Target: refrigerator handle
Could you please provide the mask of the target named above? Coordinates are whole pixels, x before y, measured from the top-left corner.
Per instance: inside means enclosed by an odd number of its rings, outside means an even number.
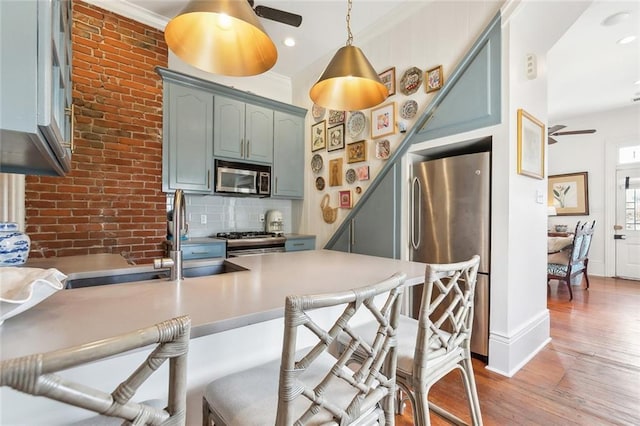
[[[421,191],[419,179],[415,176],[413,179],[411,190],[412,189],[411,199],[412,203],[410,210],[411,236],[411,243],[414,250],[417,250],[420,245],[420,234],[421,212],[420,208],[421,204]],[[416,234],[416,224],[418,228]],[[418,217],[416,219],[416,212]],[[417,240],[415,239],[417,234]],[[418,200],[415,198],[418,197]]]

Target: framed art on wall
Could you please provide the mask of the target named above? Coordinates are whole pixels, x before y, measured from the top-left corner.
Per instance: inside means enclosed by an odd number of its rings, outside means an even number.
[[[345,124],[339,124],[339,125],[328,128],[328,143],[327,150],[332,151],[344,148],[344,143],[345,137],[344,139],[344,134]]]
[[[339,204],[340,208],[352,208],[352,201],[351,190],[342,190],[344,191],[339,191]]]
[[[396,133],[395,132],[395,102],[392,102],[371,110],[371,134],[372,138],[376,138]]]
[[[383,84],[387,87],[389,95],[390,96],[394,95],[396,91],[395,82],[395,67],[392,67],[378,74]]]
[[[426,71],[426,92],[428,93],[439,90],[443,84],[443,76],[442,65],[435,67]]]
[[[312,152],[317,151],[326,147],[326,122],[327,121],[323,120],[311,126],[311,136],[312,134],[311,143],[311,148]]]
[[[342,186],[342,179],[343,173],[342,175],[343,158],[337,158],[329,161],[329,186]]]
[[[354,163],[359,162],[366,161],[366,141],[364,140],[353,142],[354,143],[349,143],[347,149],[347,163]]]
[[[589,215],[588,186],[588,172],[579,172],[549,176],[548,183],[548,205],[556,207],[557,216],[582,215]]]
[[[539,179],[544,179],[544,160],[545,126],[543,123],[522,109],[518,109],[517,114],[517,173],[523,175]]]

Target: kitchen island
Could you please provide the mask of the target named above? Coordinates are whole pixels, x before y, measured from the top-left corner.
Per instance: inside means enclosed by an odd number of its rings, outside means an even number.
[[[365,285],[384,279],[396,272],[406,272],[408,285],[424,283],[425,264],[326,250],[314,250],[241,257],[226,260],[248,270],[211,276],[185,279],[179,282],[157,280],[59,291],[45,301],[7,321],[0,327],[1,359],[58,349],[123,333],[180,315],[190,315],[192,320],[189,366],[188,423],[200,424],[200,403],[204,385],[218,377],[279,356],[282,342],[282,321],[285,297],[290,294],[307,294],[332,292]],[[3,387],[0,396],[1,424],[31,423],[61,424],[87,416],[86,412],[63,406],[58,403],[24,395]],[[123,377],[114,377],[113,371],[127,370],[129,365],[143,357],[135,353],[69,371],[69,377],[98,374],[98,383],[104,383],[111,391]],[[161,375],[150,382],[150,389],[141,388],[140,398],[157,398],[165,392],[165,382]],[[63,257],[58,265],[62,272],[71,275],[78,271],[65,269]],[[78,262],[87,274],[87,262]],[[123,263],[115,262],[113,267],[126,268]]]

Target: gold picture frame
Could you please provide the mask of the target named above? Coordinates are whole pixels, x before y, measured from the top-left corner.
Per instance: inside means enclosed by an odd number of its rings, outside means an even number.
[[[383,84],[387,87],[388,91],[388,95],[391,96],[396,93],[396,70],[394,66],[378,74],[378,75]]]
[[[395,102],[391,102],[371,110],[371,138],[377,138],[393,134],[395,134],[396,121],[395,117],[396,113],[396,109]]]
[[[311,151],[314,152],[326,148],[326,120],[323,120],[316,123],[311,126]]]
[[[426,92],[428,93],[439,90],[443,85],[443,71],[442,64],[438,66],[430,69],[425,72],[425,84]]]
[[[548,205],[556,207],[556,214],[559,216],[589,215],[588,184],[588,172],[578,172],[549,176],[548,183]]]
[[[544,170],[545,127],[542,122],[522,109],[518,109],[517,114],[517,173],[537,179],[544,179],[545,175]]]
[[[353,163],[366,161],[366,153],[367,149],[366,144],[366,140],[361,140],[347,144],[347,163]]]
[[[343,172],[342,174],[343,164],[343,158],[336,158],[329,161],[329,186],[342,186],[342,180]]]

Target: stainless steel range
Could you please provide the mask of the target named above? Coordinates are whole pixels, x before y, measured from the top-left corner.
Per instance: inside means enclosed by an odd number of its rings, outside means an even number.
[[[285,251],[285,236],[278,236],[274,233],[258,232],[227,232],[216,234],[216,238],[227,240],[227,257],[236,257]]]

